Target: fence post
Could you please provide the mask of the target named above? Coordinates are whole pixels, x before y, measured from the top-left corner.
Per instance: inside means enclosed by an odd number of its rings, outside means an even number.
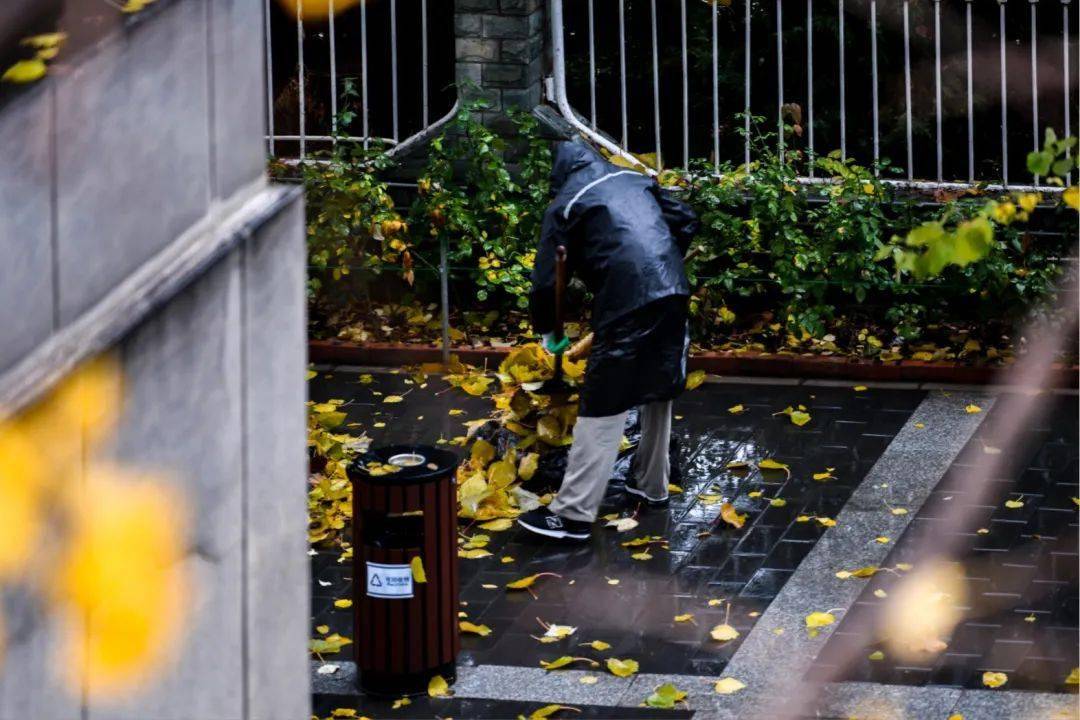
[[[529,111],[540,104],[544,59],[544,13],[542,0],[455,0],[455,29],[456,77],[459,87],[459,95],[463,101],[482,99],[489,103],[493,112],[485,115],[485,122],[502,116],[500,111],[516,106]]]

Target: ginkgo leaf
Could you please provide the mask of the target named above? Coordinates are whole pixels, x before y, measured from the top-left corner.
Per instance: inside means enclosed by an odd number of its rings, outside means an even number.
[[[899,516],[908,514],[909,511],[906,508],[891,508],[891,514]]]
[[[745,683],[733,677],[725,677],[716,681],[714,685],[714,690],[717,694],[728,695],[738,692],[746,687]]]
[[[978,405],[970,404],[965,407],[965,412],[969,414],[976,414],[981,412],[983,410]]]
[[[448,683],[441,675],[437,675],[432,677],[428,685],[428,695],[433,698],[444,697],[448,697],[450,694]]]
[[[631,558],[635,560],[642,561],[646,561],[652,559],[653,555],[646,549],[646,550],[631,554]]]
[[[508,530],[514,526],[513,520],[506,518],[500,518],[486,522],[481,523],[478,528],[493,532],[499,532]]]
[[[599,678],[594,675],[584,675],[579,678],[579,683],[589,685],[595,684],[599,682]]]
[[[862,392],[868,390],[867,386],[863,385],[858,385],[853,387],[853,390],[857,392]]]
[[[531,587],[537,579],[543,576],[561,577],[552,573],[540,573],[524,577],[506,584],[506,588],[516,590],[525,589]]]
[[[679,690],[671,683],[666,683],[656,688],[653,693],[646,698],[645,703],[648,707],[652,707],[662,709],[673,709],[677,703],[685,700],[687,693]]]
[[[821,525],[825,527],[832,527],[836,525],[836,520],[831,518],[819,516],[815,518],[817,522]]]
[[[634,517],[627,517],[625,518],[620,518],[608,521],[605,526],[614,528],[617,532],[625,532],[634,529],[640,524]]]
[[[410,566],[413,579],[416,583],[427,583],[426,573],[421,556],[415,556],[410,562]]]
[[[982,677],[982,681],[985,686],[991,688],[997,688],[1006,684],[1008,680],[1007,674],[1002,672],[994,672],[988,671],[983,673]]]
[[[571,635],[576,632],[577,628],[572,626],[553,624],[547,626],[544,636],[544,638],[549,638],[553,641],[561,640]]]
[[[461,550],[458,551],[458,557],[464,559],[478,559],[492,556],[491,552],[483,548],[473,548],[475,549]]]
[[[316,631],[322,634],[325,634],[329,632],[329,626],[324,624],[325,625],[320,625],[315,628]]]
[[[720,516],[723,521],[740,530],[744,525],[747,518],[746,514],[739,514],[731,503],[722,503],[720,511]]]
[[[20,60],[11,65],[0,77],[0,81],[18,83],[26,83],[33,82],[45,76],[47,68],[42,59],[38,58]]]
[[[811,629],[823,627],[833,624],[836,619],[832,613],[824,612],[812,612],[805,617],[805,621],[806,627]]]
[[[595,640],[588,643],[582,643],[582,647],[583,646],[589,647],[597,651],[605,651],[611,648],[610,644],[601,640]]]
[[[871,653],[868,657],[869,660],[874,661],[882,661],[885,657],[883,651],[878,650]]]
[[[483,624],[477,624],[467,621],[459,621],[459,629],[463,632],[470,633],[485,637],[492,632],[491,628]]]
[[[887,544],[892,540],[886,536],[880,536],[875,538],[875,542],[882,544]]]
[[[696,370],[688,374],[686,381],[685,388],[687,390],[693,390],[703,384],[706,378],[706,373],[702,370]]]
[[[783,471],[786,476],[790,477],[790,469],[788,465],[775,460],[775,459],[768,458],[762,460],[757,463],[758,468],[762,470],[768,470]]]
[[[1065,678],[1064,683],[1070,685],[1080,685],[1080,668],[1073,668],[1067,677]]]
[[[588,664],[593,667],[598,667],[599,663],[589,658],[565,656],[563,656],[551,661],[540,661],[540,665],[547,671],[563,668],[577,662],[583,662]]]
[[[411,704],[411,700],[407,697],[404,696],[393,701],[392,705],[392,709],[399,709],[403,707],[407,706]]]
[[[812,419],[810,414],[806,412],[797,410],[789,414],[791,422],[795,425],[800,427],[805,425]]]
[[[345,609],[349,608],[353,605],[353,601],[350,599],[339,599],[334,601],[334,606],[338,608]]]
[[[733,640],[739,637],[740,633],[730,624],[725,623],[714,626],[710,632],[711,639],[721,642],[725,642]]]
[[[1005,507],[1011,509],[1018,509],[1024,507],[1024,501],[1020,500],[1011,499],[1004,502]]]
[[[831,479],[835,479],[833,475],[834,468],[827,468],[825,472],[814,473],[812,476],[813,480],[821,482]]]
[[[606,662],[607,669],[614,675],[621,677],[628,677],[638,672],[639,666],[638,661],[631,659],[624,660],[615,658],[608,658]]]
[[[397,395],[388,395],[384,397],[382,402],[385,404],[393,404],[402,402],[405,399],[401,396]]]
[[[694,617],[692,613],[683,614],[674,616],[674,622],[679,623],[692,622]]]
[[[787,502],[784,498],[772,498],[769,504],[773,507],[782,507],[786,506]]]
[[[731,407],[727,410],[730,414],[737,415],[746,412],[746,408],[741,404],[738,404]]]
[[[555,704],[550,704],[537,709],[530,714],[528,720],[545,720],[560,711],[581,712],[577,708]]]

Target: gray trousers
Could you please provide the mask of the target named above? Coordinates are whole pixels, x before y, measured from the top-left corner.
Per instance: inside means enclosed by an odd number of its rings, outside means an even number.
[[[558,515],[572,520],[591,522],[595,519],[617,459],[627,413],[603,417],[579,417],[576,423],[566,472],[556,498],[551,502],[549,509]],[[637,452],[637,470],[635,483],[650,499],[659,500],[667,498],[670,470],[669,449],[672,401],[649,403],[640,408],[641,438]]]

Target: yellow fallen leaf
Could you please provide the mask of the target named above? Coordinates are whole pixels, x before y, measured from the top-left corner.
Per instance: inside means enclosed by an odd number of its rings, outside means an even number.
[[[407,697],[402,697],[395,700],[392,704],[392,709],[399,709],[403,707],[407,706],[411,704],[411,700]]]
[[[579,683],[583,684],[590,685],[596,684],[600,679],[596,676],[590,675],[586,675],[579,678]]]
[[[684,492],[683,488],[678,485],[669,482],[668,486],[668,490],[669,494],[681,494]]]
[[[401,396],[395,395],[388,395],[383,398],[383,404],[393,404],[402,402],[405,399]]]
[[[545,720],[561,710],[576,712],[581,712],[577,708],[555,704],[550,704],[537,709],[529,715],[528,720]]]
[[[609,643],[599,640],[595,640],[588,643],[582,643],[582,646],[585,646],[601,652],[610,649],[611,645]]]
[[[696,370],[688,374],[685,387],[686,390],[693,390],[702,385],[706,378],[706,373],[702,370]]]
[[[783,471],[786,476],[790,477],[790,469],[788,465],[775,460],[775,459],[768,458],[762,460],[757,463],[758,468],[762,470],[768,470]]]
[[[349,608],[353,605],[353,601],[349,599],[339,599],[334,601],[334,606],[338,608],[345,609]]]
[[[986,671],[988,672],[983,672],[982,681],[985,686],[991,688],[997,688],[1006,684],[1008,680],[1007,673]]]
[[[593,667],[598,667],[599,663],[589,658],[565,656],[562,656],[552,661],[540,661],[540,665],[547,671],[563,668],[577,662],[584,662]]]
[[[428,695],[433,698],[444,697],[448,697],[450,694],[448,683],[441,675],[437,675],[432,677],[428,685]]]
[[[0,81],[16,83],[26,83],[33,82],[45,76],[47,68],[43,60],[37,58],[20,60],[9,67],[0,77]]]
[[[825,481],[831,479],[835,479],[833,475],[834,468],[827,468],[826,471],[812,474],[812,478],[816,481]]]
[[[514,562],[515,560],[516,559],[510,556],[504,556],[500,558],[500,562],[503,564],[509,564]]]
[[[762,491],[752,491],[748,493],[747,492],[747,496],[751,498],[755,498],[755,499],[760,497],[764,494],[763,493]]]
[[[642,561],[646,561],[652,559],[653,555],[646,549],[646,550],[631,554],[631,558],[635,560]]]
[[[525,589],[531,587],[537,579],[543,576],[561,577],[553,573],[539,573],[533,575],[524,577],[506,584],[506,588],[516,590]]]
[[[620,582],[620,580],[615,578],[607,578],[606,580],[608,585],[618,585]]]
[[[1070,685],[1080,685],[1080,668],[1073,668],[1067,677],[1065,678],[1064,683]]]
[[[479,528],[487,531],[498,532],[508,530],[513,527],[513,520],[506,518],[500,518],[479,524]]]
[[[329,626],[327,625],[320,625],[315,628],[317,632],[322,633],[320,634],[325,634],[329,632]]]
[[[721,642],[726,642],[738,638],[740,634],[734,627],[729,624],[726,623],[715,626],[710,632],[711,639]]]
[[[720,517],[727,523],[738,529],[743,527],[747,518],[746,514],[739,514],[731,503],[722,503],[720,511]]]
[[[719,694],[724,695],[728,695],[733,694],[745,688],[746,684],[733,677],[726,677],[717,680],[714,686],[714,691]]]
[[[868,390],[867,386],[863,385],[858,385],[853,387],[854,391],[858,392],[862,392]]]
[[[1024,507],[1024,502],[1021,500],[1007,500],[1004,504],[1006,508],[1013,509],[1018,509]]]
[[[738,404],[731,407],[727,410],[730,414],[737,415],[745,412],[746,408],[741,404]]]
[[[484,589],[497,589],[499,585],[491,584],[483,584],[480,586]]]
[[[886,544],[890,542],[890,538],[886,536],[880,536],[876,538],[875,537],[875,542],[879,543],[880,544]]]
[[[713,598],[708,600],[707,605],[710,607],[715,607],[721,605],[724,601],[721,599]]]
[[[426,575],[422,559],[420,556],[415,556],[410,562],[410,566],[413,578],[416,583],[426,583],[427,581]]]
[[[726,464],[726,468],[730,470],[746,470],[749,466],[749,462],[740,460],[734,460],[736,461],[731,461]]]
[[[807,628],[813,629],[827,626],[833,624],[836,619],[832,613],[824,612],[812,612],[805,617],[805,623]]]
[[[819,516],[815,518],[817,522],[821,525],[825,527],[832,527],[836,525],[836,520],[831,518]]]
[[[915,428],[920,429],[925,429],[926,426],[925,423],[920,422],[916,422],[914,425]]]
[[[908,514],[908,510],[904,508],[891,508],[891,514],[899,516]]]
[[[674,618],[674,622],[678,623],[691,622],[693,621],[694,615],[691,613],[685,613],[687,614],[676,615]]]
[[[981,412],[983,410],[978,405],[970,404],[965,407],[965,412],[969,414],[976,414]]]
[[[631,659],[624,660],[613,658],[608,658],[606,662],[606,666],[611,673],[619,677],[628,677],[638,672],[639,666],[638,661]]]
[[[769,504],[773,507],[784,507],[787,503],[785,499],[781,498],[772,498]]]
[[[806,412],[797,410],[789,414],[789,418],[793,424],[800,427],[805,425],[812,419],[810,414]]]
[[[887,592],[882,589],[877,589],[873,591],[874,596],[880,599],[883,599],[887,597]]]
[[[879,650],[871,653],[868,657],[869,660],[874,661],[879,661],[884,660],[884,653]]]
[[[459,621],[459,629],[463,632],[470,633],[485,637],[492,632],[491,628],[483,624],[477,624],[467,621]]]
[[[1034,614],[1028,614],[1030,615],[1024,617],[1024,621],[1029,623],[1033,623],[1036,622],[1037,618]]]

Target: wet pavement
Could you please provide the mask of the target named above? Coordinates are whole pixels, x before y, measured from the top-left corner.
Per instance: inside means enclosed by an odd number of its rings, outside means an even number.
[[[682,493],[673,495],[670,509],[642,509],[613,482],[600,513],[635,517],[640,525],[625,534],[597,526],[589,544],[572,545],[538,542],[518,531],[488,532],[490,557],[461,561],[461,611],[468,620],[492,628],[489,636],[464,635],[459,667],[463,670],[505,667],[540,672],[540,661],[570,655],[602,660],[609,657],[637,659],[642,674],[677,675],[689,683],[718,678],[764,612],[928,393],[914,388],[856,390],[850,386],[708,383],[677,400],[673,433],[677,439]],[[1022,490],[1032,494],[1022,522],[990,515],[992,533],[972,536],[984,545],[1033,534],[1063,539],[1029,560],[1036,570],[1020,593],[1054,584],[1038,629],[1023,621],[1026,637],[1057,637],[1054,629],[1069,628],[1073,634],[1027,656],[1033,679],[1051,668],[1034,669],[1049,651],[1055,674],[1061,664],[1076,663],[1076,513],[1060,513],[1068,477],[1076,488],[1076,396],[1072,396],[1072,425],[1044,429],[1023,483],[1049,482]],[[311,381],[312,399],[346,398],[350,433],[367,432],[375,446],[392,443],[431,443],[465,434],[464,421],[488,416],[490,400],[470,397],[433,377],[422,390],[403,374],[377,374],[366,384],[354,373],[335,370]],[[489,705],[510,700],[428,700],[392,711],[365,698],[316,693],[316,712],[328,713],[336,701],[375,717],[499,717],[533,713],[537,704]],[[352,636],[351,612],[332,603],[351,594],[351,569],[330,552],[312,557],[313,626],[329,625],[330,631]],[[917,673],[879,663],[858,669],[852,679],[886,683],[969,683],[983,661],[973,660],[962,642],[965,675],[943,658],[944,666]],[[741,531],[718,522],[721,500],[731,500],[748,519]],[[657,714],[629,715],[623,706],[614,715],[598,693],[580,717],[653,717]],[[577,627],[573,636],[555,643],[541,644],[542,622]],[[1014,623],[999,622],[977,631],[991,653]],[[621,544],[646,535],[663,537],[666,545],[651,545],[649,560],[632,559],[641,548]],[[539,572],[560,575],[540,578],[530,592],[507,592],[505,583]],[[935,505],[949,489],[947,476],[908,531],[933,518]],[[740,633],[726,644],[710,639],[709,629],[726,621]],[[812,421],[797,428],[780,410],[805,405]],[[791,473],[756,469],[754,462],[770,457],[788,465]],[[597,639],[612,646],[601,653],[580,645]],[[381,399],[389,394],[404,395],[404,402],[387,406]],[[327,660],[350,661],[351,645]],[[728,469],[732,461],[749,461],[748,470]],[[870,584],[859,601],[874,600]],[[1026,603],[1017,602],[1007,613],[1017,614]],[[746,409],[739,415],[727,411],[738,404]],[[1071,641],[1072,656],[1060,648]],[[1071,580],[1063,569],[1071,561]],[[477,532],[463,523],[462,533]]]
[[[983,688],[982,675],[986,671],[1007,673],[1009,689],[1048,692],[1076,692],[1077,685],[1066,685],[1064,680],[1079,663],[1080,632],[1078,628],[1078,516],[1075,498],[1079,497],[1077,396],[1055,398],[1042,423],[1026,428],[1016,453],[1017,477],[995,479],[993,493],[978,505],[969,503],[957,479],[964,466],[957,464],[943,478],[883,565],[890,567],[915,560],[913,547],[921,535],[949,536],[958,541],[968,599],[962,607],[965,618],[947,639],[947,650],[923,660],[893,660],[886,647],[873,645],[860,654],[862,659],[843,676],[845,680],[904,685]],[[900,577],[894,573],[879,573],[872,578],[820,657],[812,675],[828,672],[835,657],[853,639],[846,630],[886,602],[873,593],[890,593]],[[967,504],[971,521],[968,527],[945,527],[944,514],[950,504]],[[976,452],[998,452],[986,442],[996,418],[993,412],[967,445]],[[881,652],[883,659],[869,660],[873,652]],[[1005,502],[1022,503],[1020,507],[1008,507]]]

